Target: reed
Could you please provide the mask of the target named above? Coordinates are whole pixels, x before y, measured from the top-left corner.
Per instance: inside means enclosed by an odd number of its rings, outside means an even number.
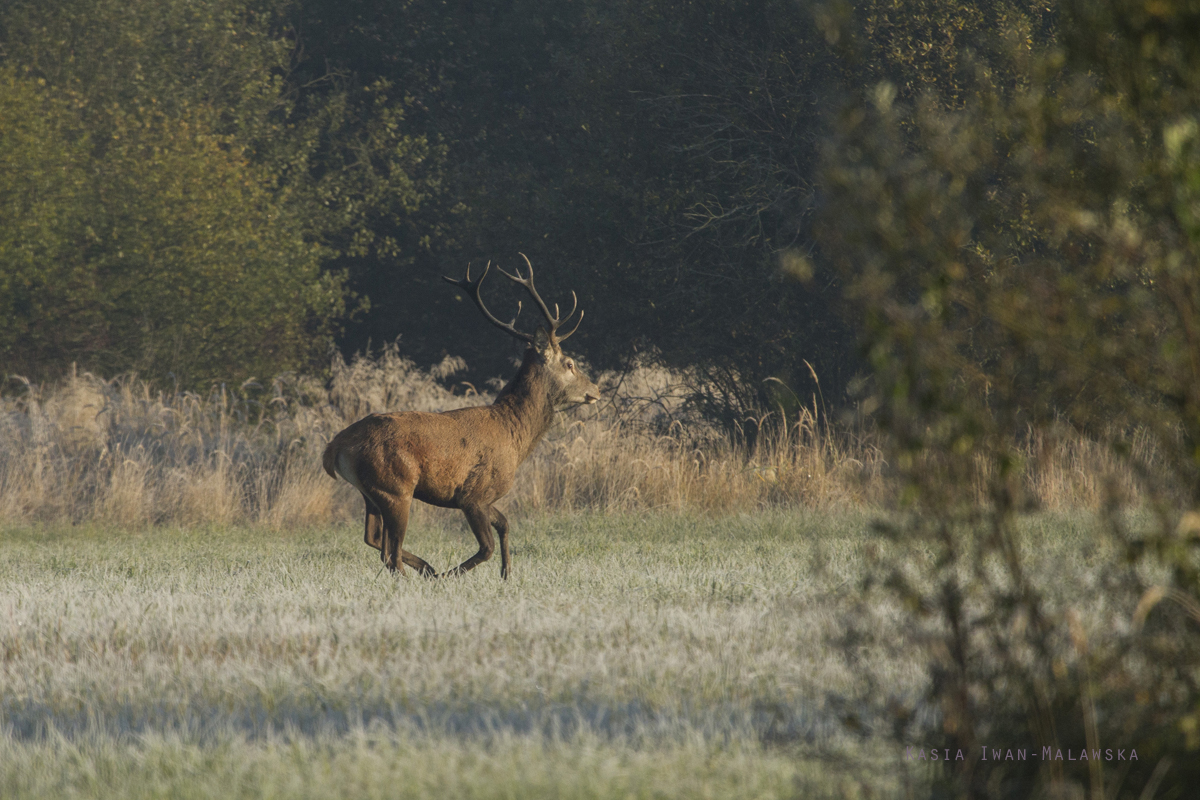
[[[0,514],[12,522],[101,522],[133,527],[166,524],[259,524],[280,528],[358,519],[362,501],[347,484],[330,480],[320,469],[320,452],[333,433],[368,413],[389,410],[444,410],[491,401],[491,394],[454,380],[465,364],[451,357],[429,371],[419,369],[392,344],[377,355],[334,360],[328,381],[287,373],[268,382],[248,381],[238,386],[217,385],[209,392],[165,391],[134,374],[107,378],[73,369],[57,382],[38,385],[13,377],[0,399]],[[719,429],[690,411],[686,377],[649,365],[621,373],[600,376],[606,399],[598,407],[565,413],[520,473],[503,505],[516,512],[667,509],[724,513],[770,507],[826,509],[887,506],[897,494],[879,437],[865,424],[836,424],[816,406],[749,418],[733,433]],[[1112,453],[1082,437],[1031,437],[1025,445],[1025,482],[1036,503],[1045,508],[1098,507],[1114,479],[1130,502],[1139,500],[1137,483]],[[1134,443],[1144,450],[1151,447],[1144,437]]]

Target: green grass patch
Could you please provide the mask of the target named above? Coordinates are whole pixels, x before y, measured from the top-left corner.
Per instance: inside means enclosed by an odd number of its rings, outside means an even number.
[[[513,577],[501,582],[497,557],[462,578],[436,581],[387,575],[356,527],[280,531],[231,527],[126,531],[101,527],[25,527],[0,531],[0,795],[7,797],[552,797],[770,797],[832,795],[863,783],[884,794],[899,791],[898,750],[880,735],[852,733],[842,721],[865,691],[916,698],[926,678],[921,659],[889,648],[840,642],[848,614],[864,625],[859,599],[870,550],[880,548],[865,512],[839,515],[778,510],[716,517],[672,514],[575,514],[513,519]],[[405,546],[444,569],[474,551],[474,541],[455,517],[423,513],[409,530]],[[1054,570],[1087,569],[1086,540],[1072,521],[1048,519],[1029,528]],[[866,622],[886,642],[901,611],[879,601]]]

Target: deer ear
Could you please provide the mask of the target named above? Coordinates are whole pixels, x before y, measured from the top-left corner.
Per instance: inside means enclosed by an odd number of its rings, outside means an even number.
[[[539,326],[536,330],[535,335],[535,347],[540,352],[548,352],[556,349],[556,344],[554,340],[544,327]]]

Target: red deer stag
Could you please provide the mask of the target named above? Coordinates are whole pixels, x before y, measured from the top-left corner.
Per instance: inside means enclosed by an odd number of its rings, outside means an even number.
[[[464,280],[444,279],[466,291],[487,320],[506,333],[528,345],[516,376],[500,391],[492,405],[434,413],[412,412],[371,414],[338,433],[323,452],[323,466],[332,478],[340,475],[362,493],[366,505],[364,541],[381,552],[381,558],[390,570],[402,572],[404,563],[430,578],[436,571],[423,559],[403,549],[411,502],[415,498],[431,505],[462,510],[479,544],[479,551],[447,574],[462,574],[492,557],[495,546],[490,527],[494,527],[499,538],[502,579],[509,576],[508,520],[492,505],[511,488],[518,466],[527,458],[551,424],[556,406],[598,402],[599,390],[559,345],[578,328],[583,312],[572,331],[559,337],[558,328],[576,312],[577,300],[565,318],[552,314],[535,289],[533,268],[524,254],[529,276],[502,274],[526,289],[546,320],[534,335],[522,332],[492,316],[482,301],[479,289],[491,266],[489,262],[476,282],[471,280],[469,265]]]

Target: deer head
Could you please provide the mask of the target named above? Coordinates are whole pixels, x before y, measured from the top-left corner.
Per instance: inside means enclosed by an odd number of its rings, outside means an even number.
[[[527,333],[514,328],[522,307],[519,302],[517,315],[511,323],[500,322],[486,307],[481,297],[480,287],[491,267],[490,260],[477,280],[471,281],[469,264],[464,278],[459,281],[443,275],[445,281],[464,289],[488,321],[512,337],[528,345],[521,373],[535,369],[544,374],[548,398],[554,406],[588,404],[596,404],[600,395],[599,387],[586,376],[572,357],[562,351],[561,344],[578,329],[584,315],[582,309],[574,326],[569,332],[559,336],[558,330],[577,310],[577,296],[572,292],[573,303],[571,311],[561,317],[556,303],[553,315],[534,287],[534,271],[527,257],[522,252],[529,273],[524,277],[518,269],[515,275],[499,270],[505,277],[525,288],[544,317],[545,324],[537,327],[535,333]]]

